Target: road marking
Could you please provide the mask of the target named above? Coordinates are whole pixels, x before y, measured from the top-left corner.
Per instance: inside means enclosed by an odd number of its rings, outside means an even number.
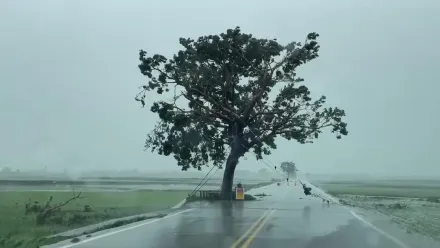
[[[339,203],[337,199],[331,196],[319,188],[310,183],[307,179],[304,181],[311,185],[312,185],[313,188],[320,193],[324,195],[330,199],[334,202],[339,204],[341,206],[346,210],[358,220],[367,226],[371,228],[377,232],[390,240],[402,248],[411,248],[405,244],[401,241],[393,236],[387,233],[381,229],[369,222],[362,217],[355,213],[350,209],[340,204]]]
[[[348,207],[341,205],[341,206],[349,212],[358,220],[369,227],[390,240],[402,248],[411,248],[405,244],[401,241],[393,236],[387,233],[381,229],[369,222],[348,208]],[[307,180],[308,184],[312,185],[315,190],[326,196],[330,199],[337,203],[338,203],[337,198],[335,198],[324,192],[324,191],[317,187],[312,184]]]
[[[242,248],[248,248],[249,246],[256,237],[261,231],[261,230],[269,220],[271,215],[277,210],[273,209],[269,214],[267,214],[265,218],[261,221],[259,225],[254,231],[252,234],[241,247]]]
[[[396,238],[390,235],[381,229],[377,227],[360,216],[347,208],[346,208],[354,217],[366,225],[384,236],[392,241],[396,244],[403,248],[411,248]]]
[[[232,244],[231,248],[235,248],[246,238],[259,223],[272,211],[270,210],[266,210],[261,217],[246,231],[237,241]]]
[[[194,209],[188,209],[186,210],[185,210],[168,215],[165,216],[161,218],[156,219],[136,225],[106,233],[83,240],[79,242],[62,246],[58,247],[61,248],[68,248],[93,241],[102,238],[119,233],[133,229],[150,224],[165,219],[179,215],[192,210]]]

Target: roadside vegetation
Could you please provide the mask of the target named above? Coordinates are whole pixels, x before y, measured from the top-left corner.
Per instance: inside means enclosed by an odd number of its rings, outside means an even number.
[[[318,185],[328,193],[334,195],[348,195],[371,196],[393,197],[434,198],[440,198],[440,181],[404,181],[398,180],[394,181],[392,180],[388,181],[380,180],[376,180],[378,181],[358,182],[345,181],[347,182],[339,181],[323,182]]]
[[[115,192],[76,192],[62,191],[24,191],[16,192],[12,191],[0,192],[0,247],[36,247],[37,243],[57,242],[56,238],[45,239],[45,237],[62,232],[116,218],[139,214],[166,209],[172,207],[186,197],[190,192],[186,190],[179,191],[173,190],[163,190],[159,191],[147,190],[141,190],[137,191]]]
[[[389,216],[392,223],[396,223],[400,227],[409,233],[417,233],[428,236],[436,240],[440,240],[440,181],[434,181],[389,180],[347,182],[337,181],[316,183],[318,187],[324,190],[328,193],[338,198],[342,204],[365,209]]]

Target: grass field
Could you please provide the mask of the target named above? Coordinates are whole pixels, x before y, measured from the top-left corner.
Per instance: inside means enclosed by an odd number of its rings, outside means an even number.
[[[390,217],[390,221],[397,224],[408,233],[415,232],[432,238],[440,241],[440,181],[422,181],[400,180],[390,180],[386,181],[380,180],[381,181],[349,182],[338,181],[328,182],[315,182],[316,185],[328,193],[344,201],[344,204],[348,204],[352,206],[384,214]]]
[[[53,198],[53,204],[65,201],[73,196],[73,192],[46,192],[42,191],[26,192],[0,192],[0,247],[25,247],[27,243],[39,238],[87,225],[115,218],[154,211],[161,210],[172,207],[183,199],[188,196],[189,191],[174,191],[170,190],[158,191],[152,191],[145,190],[141,191],[113,192],[82,192],[82,199],[77,199],[62,207],[61,211],[48,220],[44,225],[36,225],[36,214],[29,214],[25,215],[25,205],[30,199],[32,202],[36,201],[44,205],[51,195]],[[85,211],[87,204],[91,210]]]
[[[317,185],[323,189],[330,194],[335,195],[349,195],[372,196],[395,197],[427,198],[440,198],[440,186],[402,185],[393,185],[367,184],[361,183],[357,184],[351,183],[347,184],[341,183],[322,183]]]

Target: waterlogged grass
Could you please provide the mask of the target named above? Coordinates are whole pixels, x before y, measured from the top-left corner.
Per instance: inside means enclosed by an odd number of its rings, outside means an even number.
[[[37,241],[46,236],[115,218],[155,211],[162,210],[172,207],[183,199],[188,196],[189,191],[168,190],[164,191],[144,190],[140,191],[116,192],[82,192],[83,199],[77,199],[62,208],[60,213],[44,225],[36,225],[36,219],[35,214],[31,214],[25,215],[25,205],[29,200],[38,202],[44,204],[51,195],[53,198],[53,204],[65,201],[73,196],[73,192],[47,192],[43,191],[21,192],[0,192],[0,247],[36,247]],[[90,207],[92,211],[85,212],[85,205]]]
[[[394,185],[390,184],[384,185],[385,184],[379,185],[360,183],[356,184],[352,183],[322,183],[317,185],[328,193],[334,195],[348,195],[371,196],[394,197],[424,198],[440,198],[440,185],[436,186],[430,185],[431,186],[415,185]]]
[[[440,181],[421,181],[389,180],[386,181],[348,182],[347,181],[316,183],[320,188],[342,200],[352,206],[382,213],[390,217],[390,221],[397,224],[408,233],[415,232],[432,238],[440,241]]]

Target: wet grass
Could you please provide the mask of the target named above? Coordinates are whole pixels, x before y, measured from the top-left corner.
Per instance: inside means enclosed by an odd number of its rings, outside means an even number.
[[[166,178],[144,177],[84,177],[73,180],[74,179],[41,179],[37,180],[33,179],[13,178],[0,178],[0,186],[9,187],[15,186],[26,187],[43,187],[60,188],[68,186],[101,186],[99,185],[110,186],[145,185],[155,185],[172,184],[199,185],[201,178]],[[210,186],[215,186],[220,185],[222,179],[211,179],[203,185]],[[255,179],[251,179],[246,181],[258,182],[259,180]]]
[[[86,238],[90,238],[94,233],[105,230],[119,227],[141,221],[153,218],[163,218],[167,214],[159,214],[152,216],[139,216],[127,219],[121,220],[116,221],[110,224],[103,225],[89,231],[84,232],[81,234],[72,235],[68,236],[57,236],[37,238],[32,239],[28,240],[24,239],[14,240],[11,244],[10,242],[11,247],[27,247],[31,248],[35,247],[37,248],[41,246],[57,243],[61,241],[68,240],[72,243],[76,243],[82,241],[80,236],[85,235]]]
[[[421,181],[389,180],[387,181],[349,182],[324,182],[316,183],[316,185],[328,193],[334,195],[348,205],[384,214],[390,217],[390,221],[397,224],[408,233],[414,232],[431,237],[436,240],[440,240],[440,181]]]
[[[114,186],[147,185],[154,185],[175,184],[198,185],[200,181],[196,179],[184,180],[166,180],[162,179],[150,180],[133,180],[116,178],[114,179],[100,179],[78,180],[34,180],[12,179],[0,179],[0,186],[5,186],[9,187],[13,186],[26,187],[41,187],[60,188],[68,186],[72,186],[76,187],[81,186]],[[212,182],[208,182],[204,185],[209,186],[213,186],[218,185],[218,183]]]
[[[316,185],[324,190],[328,193],[334,195],[349,195],[370,196],[393,197],[427,198],[440,198],[440,185],[431,185],[427,186],[421,185],[401,184],[399,181],[399,184],[389,184],[357,183],[359,184],[351,183],[347,183],[341,182],[339,183],[319,183]]]
[[[175,205],[187,196],[189,192],[185,190],[181,191],[171,190],[162,191],[144,190],[139,191],[117,192],[83,192],[84,198],[73,201],[67,205],[52,219],[43,225],[36,225],[35,214],[31,214],[25,215],[25,204],[30,199],[44,204],[51,195],[54,198],[53,203],[63,202],[73,196],[73,192],[47,192],[43,191],[21,192],[0,192],[0,247],[36,247],[37,243],[42,240],[41,238],[76,228],[116,218],[149,212],[161,210],[169,208]],[[43,240],[44,243],[51,242],[56,242],[56,237],[49,240]],[[92,211],[84,211],[86,205],[90,207]]]

